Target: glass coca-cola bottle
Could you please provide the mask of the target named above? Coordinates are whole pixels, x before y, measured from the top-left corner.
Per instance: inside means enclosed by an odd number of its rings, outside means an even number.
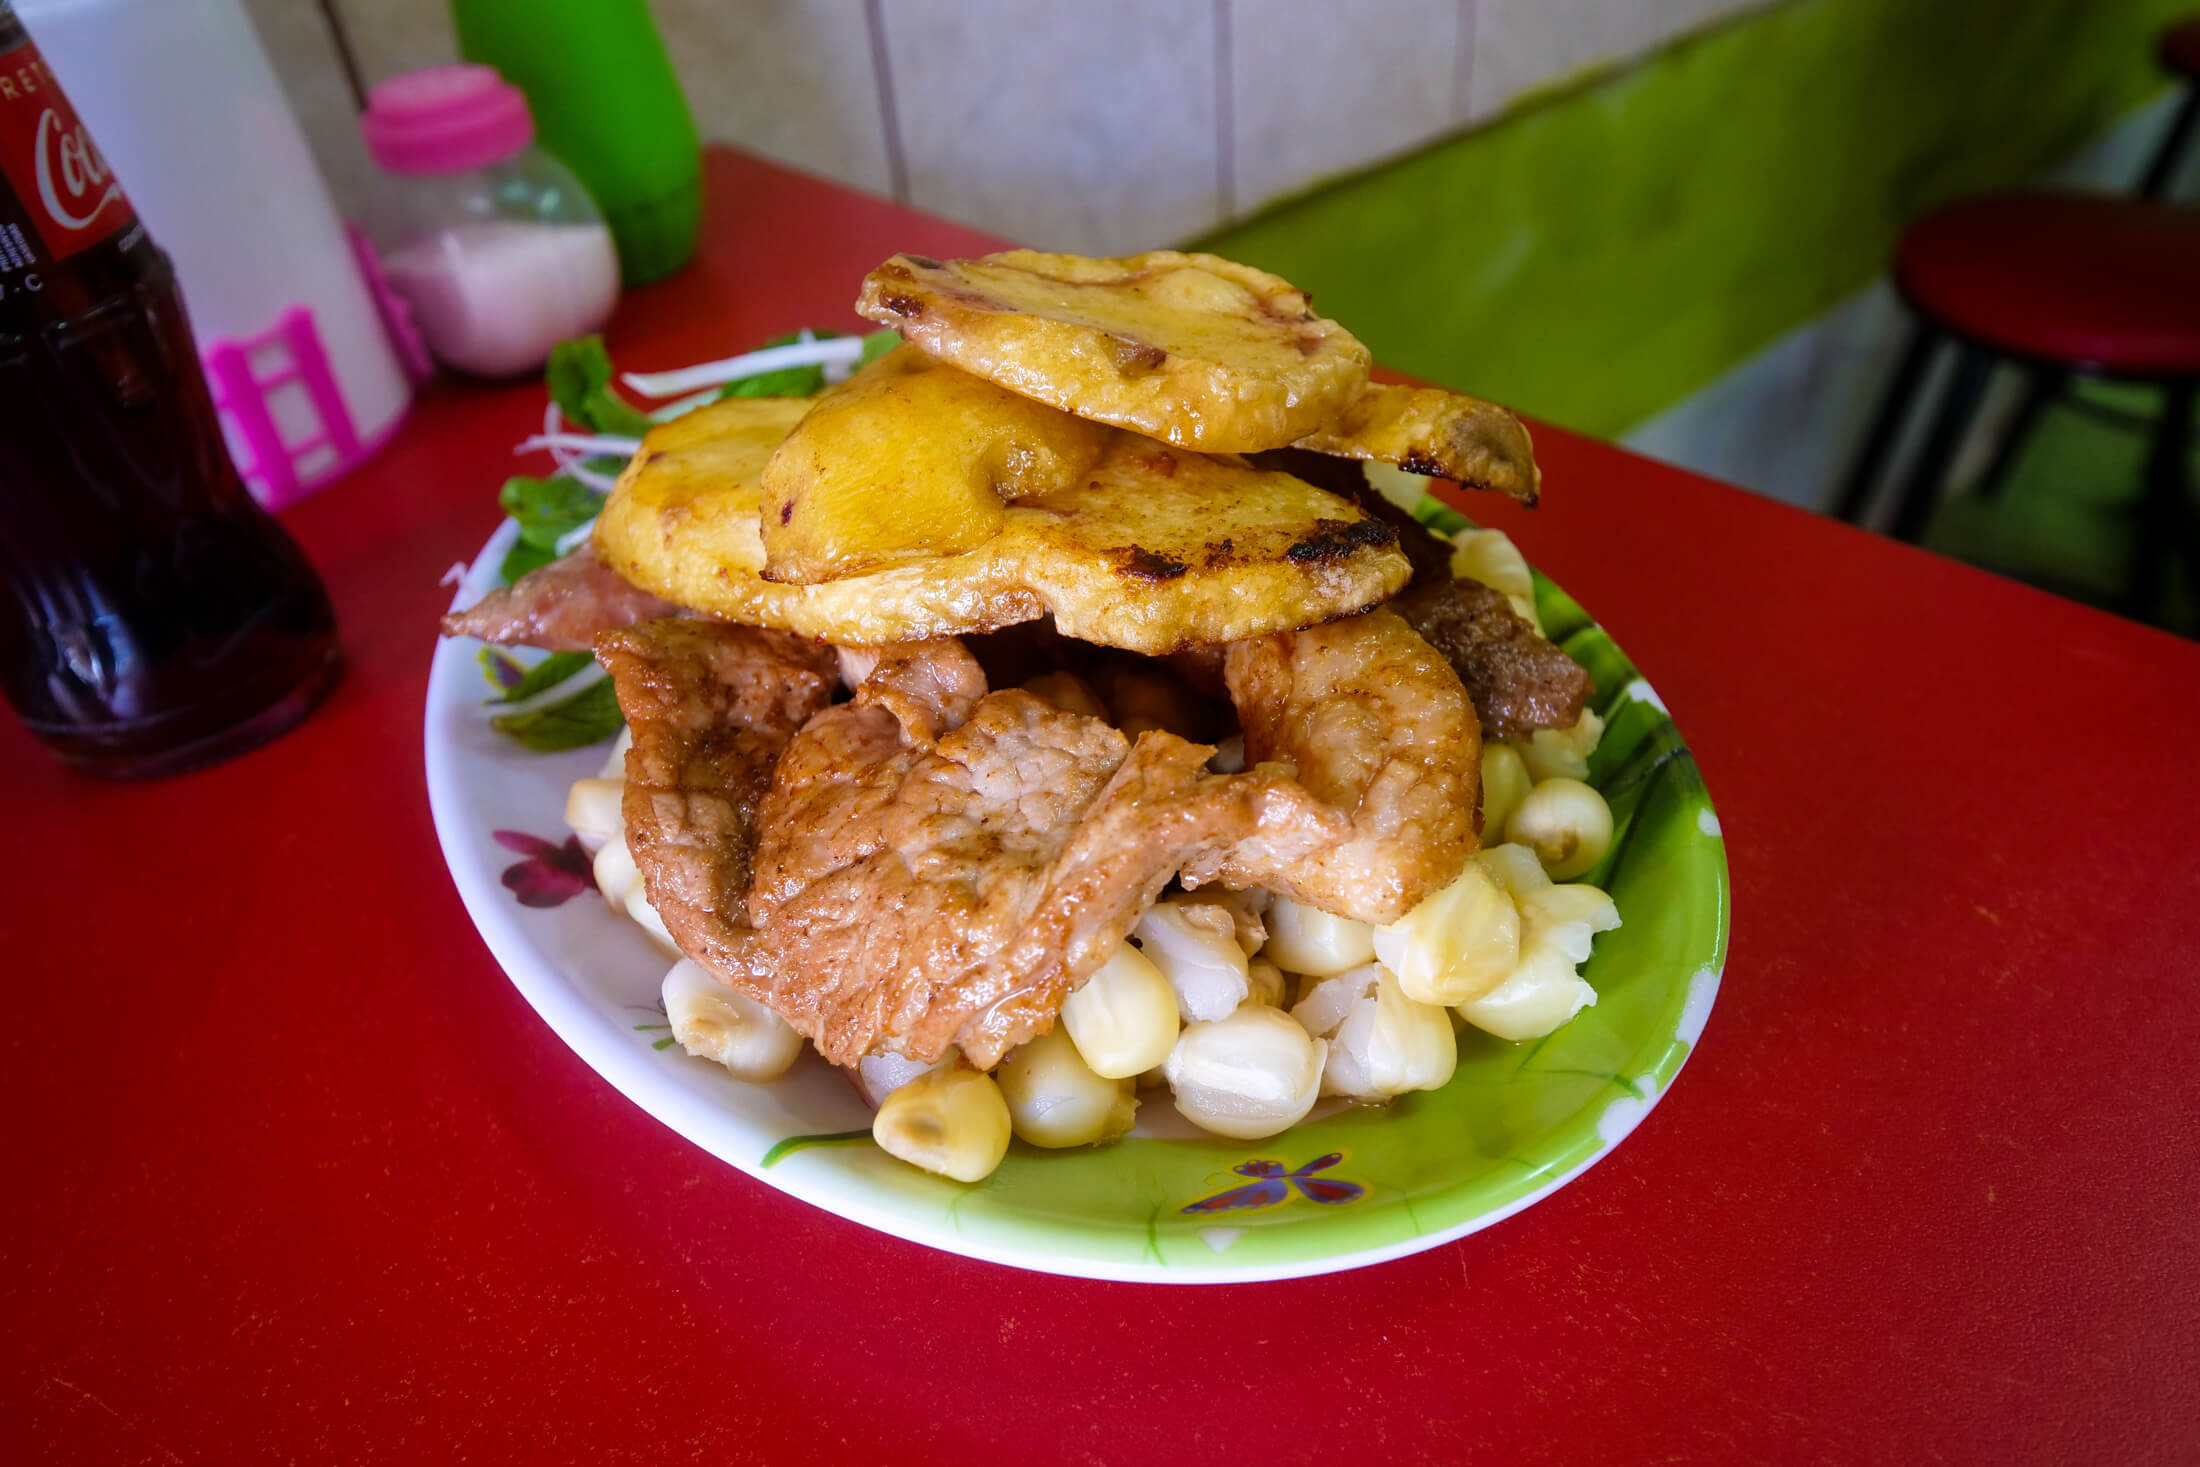
[[[0,578],[0,689],[35,735],[70,764],[102,775],[153,776],[211,763],[273,738],[307,715],[335,684],[341,668],[332,609],[322,584],[292,539],[250,498],[229,458],[169,261],[149,237],[6,0],[0,0]]]

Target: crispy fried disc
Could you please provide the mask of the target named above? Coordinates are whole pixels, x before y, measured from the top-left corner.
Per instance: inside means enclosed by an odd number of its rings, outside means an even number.
[[[1296,447],[1331,455],[1393,464],[1410,472],[1453,480],[1467,487],[1498,492],[1532,507],[1538,500],[1540,479],[1528,431],[1515,414],[1500,406],[1444,389],[1372,384],[1328,427],[1299,440]]]
[[[632,584],[694,610],[851,646],[995,629],[1052,613],[1064,635],[1158,656],[1185,646],[1308,626],[1364,609],[1396,592],[1410,573],[1392,530],[1351,505],[1289,476],[1176,449],[1136,435],[1115,434],[1093,469],[1072,489],[1010,503],[998,533],[972,550],[808,586],[766,582],[760,516],[763,466],[807,404],[789,400],[733,399],[697,410],[650,432],[598,518],[593,541],[601,557]]]
[[[1209,255],[1159,251],[1110,260],[1020,250],[943,263],[923,256],[897,255],[866,276],[856,308],[931,354],[1000,385],[1068,412],[1205,452],[1247,452],[1283,446],[1322,428],[1347,408],[1368,380],[1368,350],[1337,323],[1314,315],[1307,295],[1276,276]]]
[[[1011,392],[902,346],[824,394],[772,457],[763,470],[765,573],[772,581],[814,583],[972,549],[1000,530],[1004,502],[1069,488],[1099,456],[1112,430]]]

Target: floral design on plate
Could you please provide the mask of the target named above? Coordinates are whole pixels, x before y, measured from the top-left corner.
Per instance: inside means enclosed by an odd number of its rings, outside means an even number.
[[[1184,1214],[1207,1214],[1225,1211],[1265,1209],[1284,1203],[1296,1192],[1311,1202],[1326,1205],[1345,1205],[1365,1195],[1365,1188],[1358,1183],[1313,1175],[1331,1168],[1345,1159],[1343,1152],[1331,1152],[1308,1162],[1294,1170],[1287,1170],[1285,1162],[1265,1159],[1248,1160],[1233,1167],[1232,1171],[1256,1180],[1195,1201],[1179,1209]]]
[[[595,890],[591,858],[575,836],[569,835],[561,846],[520,831],[500,829],[491,833],[496,843],[525,857],[504,869],[499,879],[523,907],[552,909],[585,892]]]

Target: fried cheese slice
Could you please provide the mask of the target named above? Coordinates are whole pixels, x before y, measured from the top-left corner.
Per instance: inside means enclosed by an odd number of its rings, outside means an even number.
[[[1393,529],[1336,497],[1285,474],[1179,450],[1133,434],[1112,434],[1097,463],[1069,489],[1009,503],[998,531],[973,549],[810,585],[769,582],[761,529],[764,465],[808,405],[798,400],[732,399],[701,408],[650,431],[595,523],[594,544],[602,560],[632,585],[697,612],[846,645],[869,645],[994,629],[1052,614],[1063,635],[1152,655],[1318,624],[1366,608],[1397,592],[1410,573]]]
[[[1368,349],[1336,322],[1314,315],[1307,295],[1276,276],[1210,255],[1163,250],[1109,260],[1018,250],[944,263],[921,255],[896,255],[865,276],[856,309],[930,354],[1015,392],[1069,412],[1202,452],[1248,452],[1284,446],[1325,427],[1348,408],[1368,381]]]
[[[1068,489],[1094,463],[1111,435],[1108,428],[1006,390],[904,346],[879,359],[821,397],[769,459],[762,472],[764,576],[776,582],[813,583],[973,549],[1000,531],[1005,502]]]
[[[1370,385],[1332,424],[1297,441],[1296,447],[1334,456],[1393,464],[1410,472],[1452,480],[1466,487],[1497,492],[1532,507],[1539,499],[1540,476],[1528,431],[1515,414],[1495,404],[1440,388]]]

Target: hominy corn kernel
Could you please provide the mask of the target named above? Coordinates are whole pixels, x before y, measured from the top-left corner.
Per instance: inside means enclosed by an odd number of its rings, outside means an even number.
[[[1223,1019],[1192,1024],[1183,1032],[1164,1067],[1178,1112],[1206,1131],[1238,1139],[1257,1139],[1277,1134],[1302,1119],[1318,1097],[1326,1046],[1281,1010],[1247,1003]]]
[[[1137,1105],[1132,1078],[1104,1079],[1089,1068],[1068,1036],[1058,1029],[1028,1041],[1005,1056],[994,1077],[1007,1106],[1015,1136],[1045,1148],[1067,1148],[1110,1140],[1131,1130]]]
[[[1163,1063],[1176,1041],[1180,1026],[1177,994],[1165,976],[1140,950],[1125,943],[1066,1000],[1061,1011],[1061,1024],[1087,1066],[1100,1077],[1113,1079],[1137,1076]]]
[[[720,982],[698,964],[684,957],[669,970],[662,987],[663,1003],[674,1037],[689,1054],[715,1061],[743,1080],[766,1081],[786,1072],[800,1053],[803,1040],[784,1020],[766,1006]]]
[[[1373,950],[1407,996],[1424,1004],[1455,1005],[1481,996],[1500,984],[1519,960],[1520,918],[1511,894],[1485,864],[1470,860],[1452,883],[1421,902],[1399,922],[1374,930]]]
[[[1315,976],[1328,976],[1364,965],[1374,958],[1373,929],[1367,924],[1329,913],[1278,895],[1264,917],[1270,936],[1261,954],[1286,971]]]
[[[1142,953],[1162,974],[1176,994],[1181,1018],[1187,1023],[1226,1018],[1246,998],[1249,988],[1247,957],[1236,940],[1230,914],[1217,907],[1163,901],[1148,909],[1133,931]]]
[[[991,1077],[977,1070],[955,1067],[927,1071],[887,1095],[873,1120],[874,1141],[890,1154],[919,1168],[963,1182],[979,1182],[996,1169],[1006,1152],[1011,1135],[1010,1113],[1000,1089]]]
[[[1554,881],[1569,881],[1594,867],[1610,849],[1613,838],[1613,816],[1602,795],[1587,783],[1561,776],[1539,782],[1509,815],[1504,831],[1506,842],[1528,846]]]

